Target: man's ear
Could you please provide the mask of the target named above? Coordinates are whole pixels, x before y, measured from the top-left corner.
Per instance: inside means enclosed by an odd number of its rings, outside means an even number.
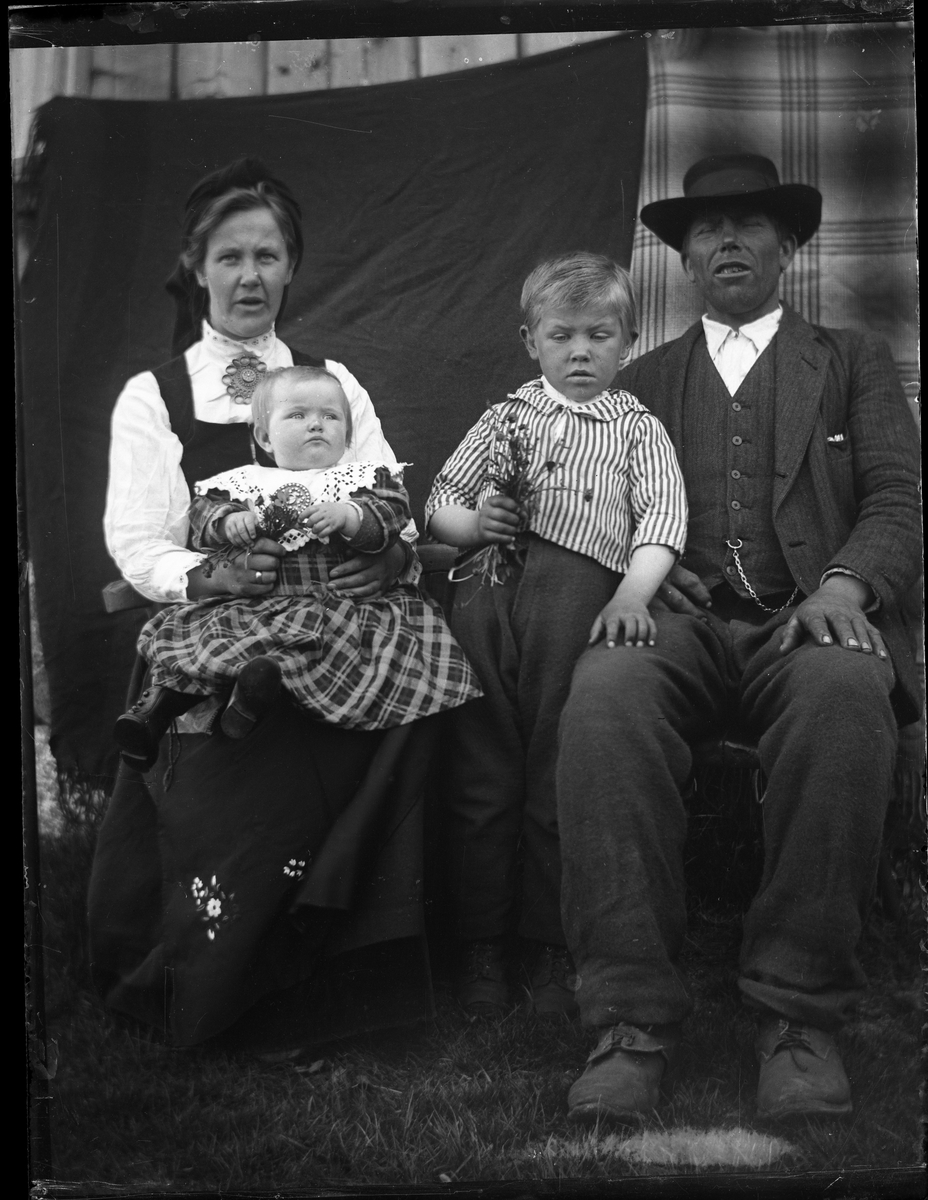
[[[527,325],[520,326],[520,335],[530,357],[534,360],[538,360],[539,356],[535,342],[534,335]]]
[[[782,240],[780,246],[780,262],[781,274],[786,271],[791,264],[797,251],[797,240],[795,236],[791,234],[787,234]]]
[[[690,265],[687,253],[684,250],[680,255],[680,259],[683,270],[690,282],[695,282],[695,277]]]

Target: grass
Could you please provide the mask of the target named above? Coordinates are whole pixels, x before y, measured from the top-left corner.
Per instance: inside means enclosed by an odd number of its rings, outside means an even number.
[[[51,1102],[54,1177],[60,1180],[180,1191],[272,1188],[315,1189],[364,1185],[439,1185],[462,1181],[593,1180],[753,1170],[784,1172],[913,1167],[921,1161],[919,1035],[918,923],[911,917],[890,925],[875,908],[864,937],[863,958],[872,982],[857,1022],[842,1036],[842,1053],[855,1090],[855,1115],[846,1122],[807,1121],[788,1129],[764,1127],[753,1120],[752,1024],[737,1001],[735,982],[740,923],[739,906],[703,899],[694,904],[684,962],[696,996],[696,1013],[687,1027],[673,1104],[641,1130],[576,1132],[566,1121],[565,1096],[589,1049],[590,1035],[570,1022],[543,1023],[518,1008],[497,1024],[469,1023],[440,986],[436,1022],[416,1030],[367,1037],[326,1047],[296,1061],[274,1064],[204,1049],[177,1051],[136,1036],[114,1023],[88,986],[82,911],[93,846],[93,829],[73,824],[43,842],[43,888],[49,1036],[57,1042],[58,1062]]]

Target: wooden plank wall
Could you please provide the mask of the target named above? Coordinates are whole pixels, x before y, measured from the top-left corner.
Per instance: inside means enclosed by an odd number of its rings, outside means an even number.
[[[11,83],[14,156],[18,161],[26,152],[29,127],[35,109],[56,94],[127,100],[219,98],[231,96],[290,93],[298,91],[377,84],[446,73],[539,53],[609,36],[613,31],[575,33],[545,33],[318,40],[27,49],[11,51]]]

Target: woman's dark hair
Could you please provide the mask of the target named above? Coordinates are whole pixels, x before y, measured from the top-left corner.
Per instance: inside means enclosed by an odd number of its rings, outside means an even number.
[[[178,263],[166,285],[177,306],[173,343],[173,355],[179,354],[198,339],[201,323],[209,308],[209,293],[198,284],[195,271],[203,262],[209,237],[219,224],[233,214],[265,207],[274,215],[285,243],[294,273],[299,267],[303,253],[303,244],[300,207],[287,185],[273,176],[261,161],[253,158],[242,158],[206,176],[193,189],[186,200],[182,236],[182,248]],[[287,296],[286,288],[277,317],[282,316]]]

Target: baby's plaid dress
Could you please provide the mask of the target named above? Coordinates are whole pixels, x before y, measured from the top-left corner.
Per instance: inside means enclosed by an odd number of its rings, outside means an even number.
[[[300,542],[285,554],[273,594],[260,598],[214,598],[166,606],[147,623],[139,636],[138,649],[151,666],[153,684],[188,693],[221,694],[229,691],[244,663],[259,655],[271,656],[280,666],[284,687],[292,700],[320,720],[350,728],[372,730],[401,725],[461,704],[481,694],[477,679],[446,623],[438,605],[411,584],[395,583],[382,597],[360,601],[338,595],[328,588],[329,570],[357,554],[357,548],[333,536],[327,545],[303,533],[280,539],[284,547]],[[410,518],[404,489],[375,464],[363,463],[316,472],[295,472],[255,466],[239,468],[196,485],[207,504],[195,501],[194,541],[207,542],[206,531],[219,514],[244,508],[257,497],[272,496],[271,485],[287,486],[297,479],[313,493],[304,505],[319,499],[351,499],[374,518],[388,546]]]

